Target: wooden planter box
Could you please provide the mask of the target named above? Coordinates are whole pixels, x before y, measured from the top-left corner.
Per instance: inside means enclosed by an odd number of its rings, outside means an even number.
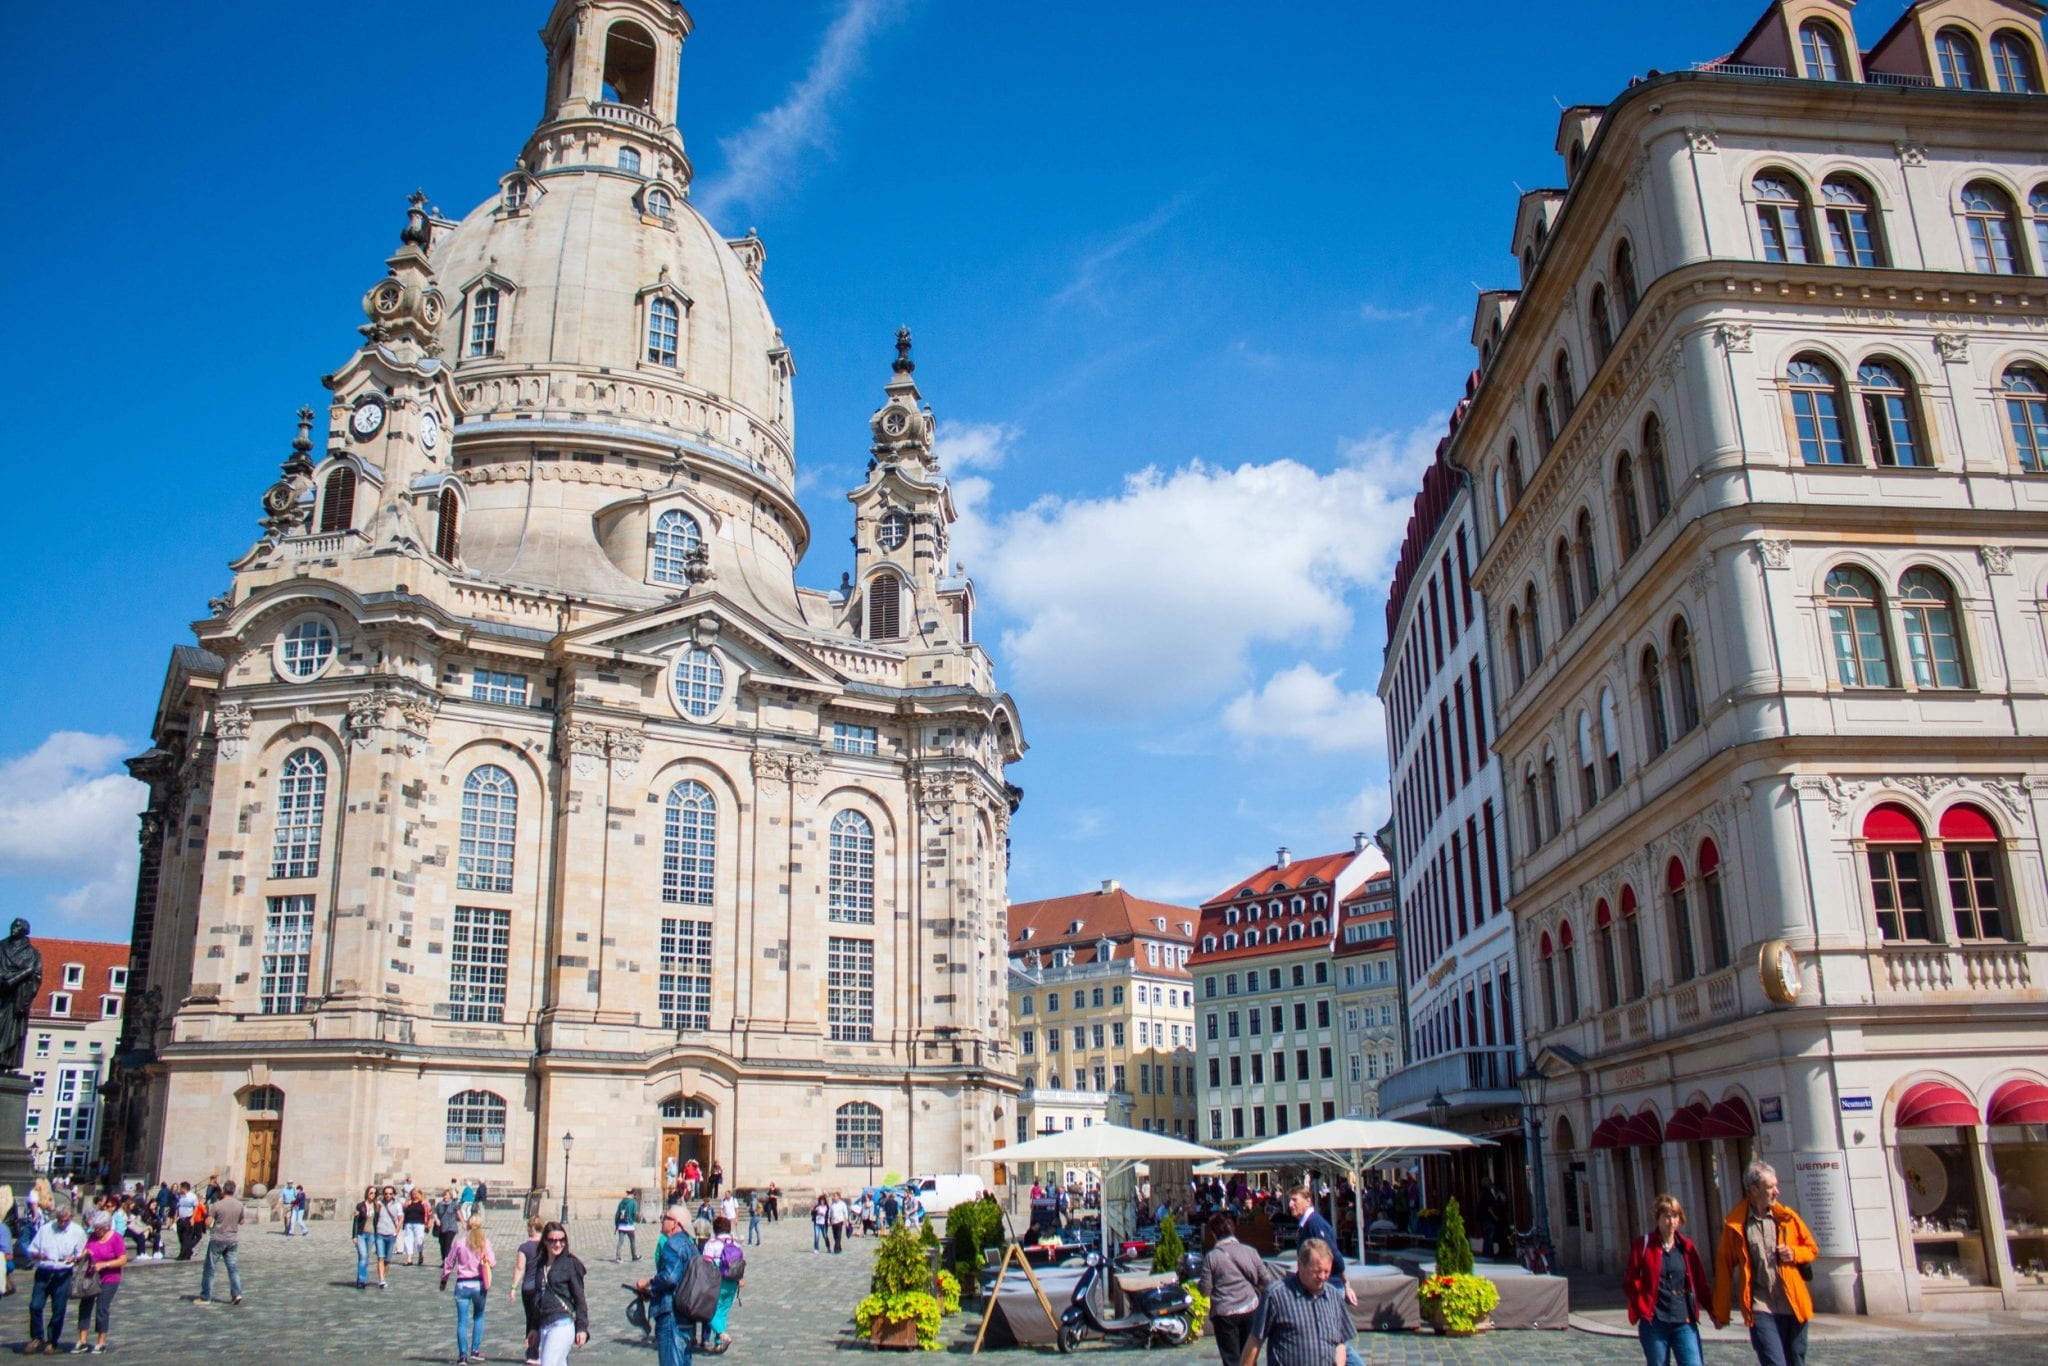
[[[920,1345],[916,1320],[891,1321],[883,1319],[875,1321],[871,1333],[871,1346],[878,1349],[918,1350]]]

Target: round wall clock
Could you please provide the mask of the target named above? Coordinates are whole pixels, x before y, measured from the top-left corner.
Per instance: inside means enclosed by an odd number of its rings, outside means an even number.
[[[349,427],[352,434],[359,439],[366,439],[378,433],[384,424],[386,414],[383,403],[374,396],[365,396],[356,405],[350,418]]]
[[[441,434],[440,420],[435,410],[428,408],[422,414],[419,424],[419,438],[422,448],[430,452],[437,448]]]
[[[1771,940],[1762,946],[1759,956],[1759,976],[1762,987],[1767,997],[1776,1004],[1787,1005],[1795,1003],[1800,994],[1802,986],[1799,973],[1799,961],[1796,954],[1785,940]]]

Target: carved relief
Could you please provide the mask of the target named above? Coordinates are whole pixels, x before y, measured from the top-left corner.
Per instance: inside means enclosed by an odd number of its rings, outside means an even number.
[[[823,773],[824,763],[817,753],[801,752],[789,756],[787,767],[788,777],[793,787],[802,792],[809,793],[815,790]]]
[[[437,692],[426,691],[413,683],[379,683],[369,692],[351,699],[348,704],[346,723],[347,742],[354,748],[364,748],[371,744],[377,731],[388,731],[396,735],[395,746],[407,756],[418,754],[428,743],[433,722],[440,708],[441,698]]]
[[[1903,167],[1925,167],[1927,154],[1925,146],[1914,141],[1899,141],[1894,144],[1896,157]]]
[[[1979,547],[1979,554],[1989,574],[2007,574],[2011,572],[2011,560],[2012,552],[2009,547],[1993,545],[1984,545]]]
[[[1767,569],[1783,570],[1790,568],[1791,545],[1788,539],[1758,539],[1755,543],[1760,559]]]
[[[570,757],[572,770],[576,777],[588,779],[596,777],[603,771],[607,757],[606,733],[604,728],[592,722],[565,720],[562,724],[561,745]]]
[[[1715,333],[1717,342],[1730,353],[1749,352],[1753,350],[1753,325],[1746,323],[1724,323],[1717,326]]]
[[[1693,151],[1701,155],[1712,155],[1718,153],[1718,135],[1716,130],[1711,127],[1696,127],[1687,127],[1686,133]]]
[[[1942,360],[1947,363],[1967,363],[1969,356],[1969,340],[1967,334],[1959,331],[1937,331],[1934,336],[1935,347]]]
[[[621,779],[629,779],[635,776],[644,748],[644,736],[637,732],[620,729],[610,729],[605,734],[607,751],[615,776]]]
[[[244,749],[253,713],[247,705],[236,702],[224,702],[215,710],[213,722],[220,758],[231,761],[239,759]]]

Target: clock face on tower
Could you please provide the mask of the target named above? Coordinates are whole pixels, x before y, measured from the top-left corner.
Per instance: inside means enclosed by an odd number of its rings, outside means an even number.
[[[909,414],[901,408],[892,408],[884,414],[882,421],[882,429],[889,436],[900,436],[907,430],[909,423]]]
[[[438,448],[441,432],[440,420],[434,409],[427,409],[422,413],[419,424],[419,438],[422,448],[431,453]]]
[[[878,541],[883,550],[892,551],[900,548],[908,538],[909,523],[906,515],[900,512],[891,512],[884,516],[878,530]]]
[[[385,420],[385,410],[382,402],[372,396],[365,396],[355,407],[349,421],[349,427],[352,434],[359,439],[367,439],[381,430]]]

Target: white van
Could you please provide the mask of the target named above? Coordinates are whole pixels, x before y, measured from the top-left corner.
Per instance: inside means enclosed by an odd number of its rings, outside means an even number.
[[[977,1174],[955,1174],[923,1175],[910,1184],[927,1215],[941,1215],[956,1205],[980,1198],[986,1189],[982,1180]]]

